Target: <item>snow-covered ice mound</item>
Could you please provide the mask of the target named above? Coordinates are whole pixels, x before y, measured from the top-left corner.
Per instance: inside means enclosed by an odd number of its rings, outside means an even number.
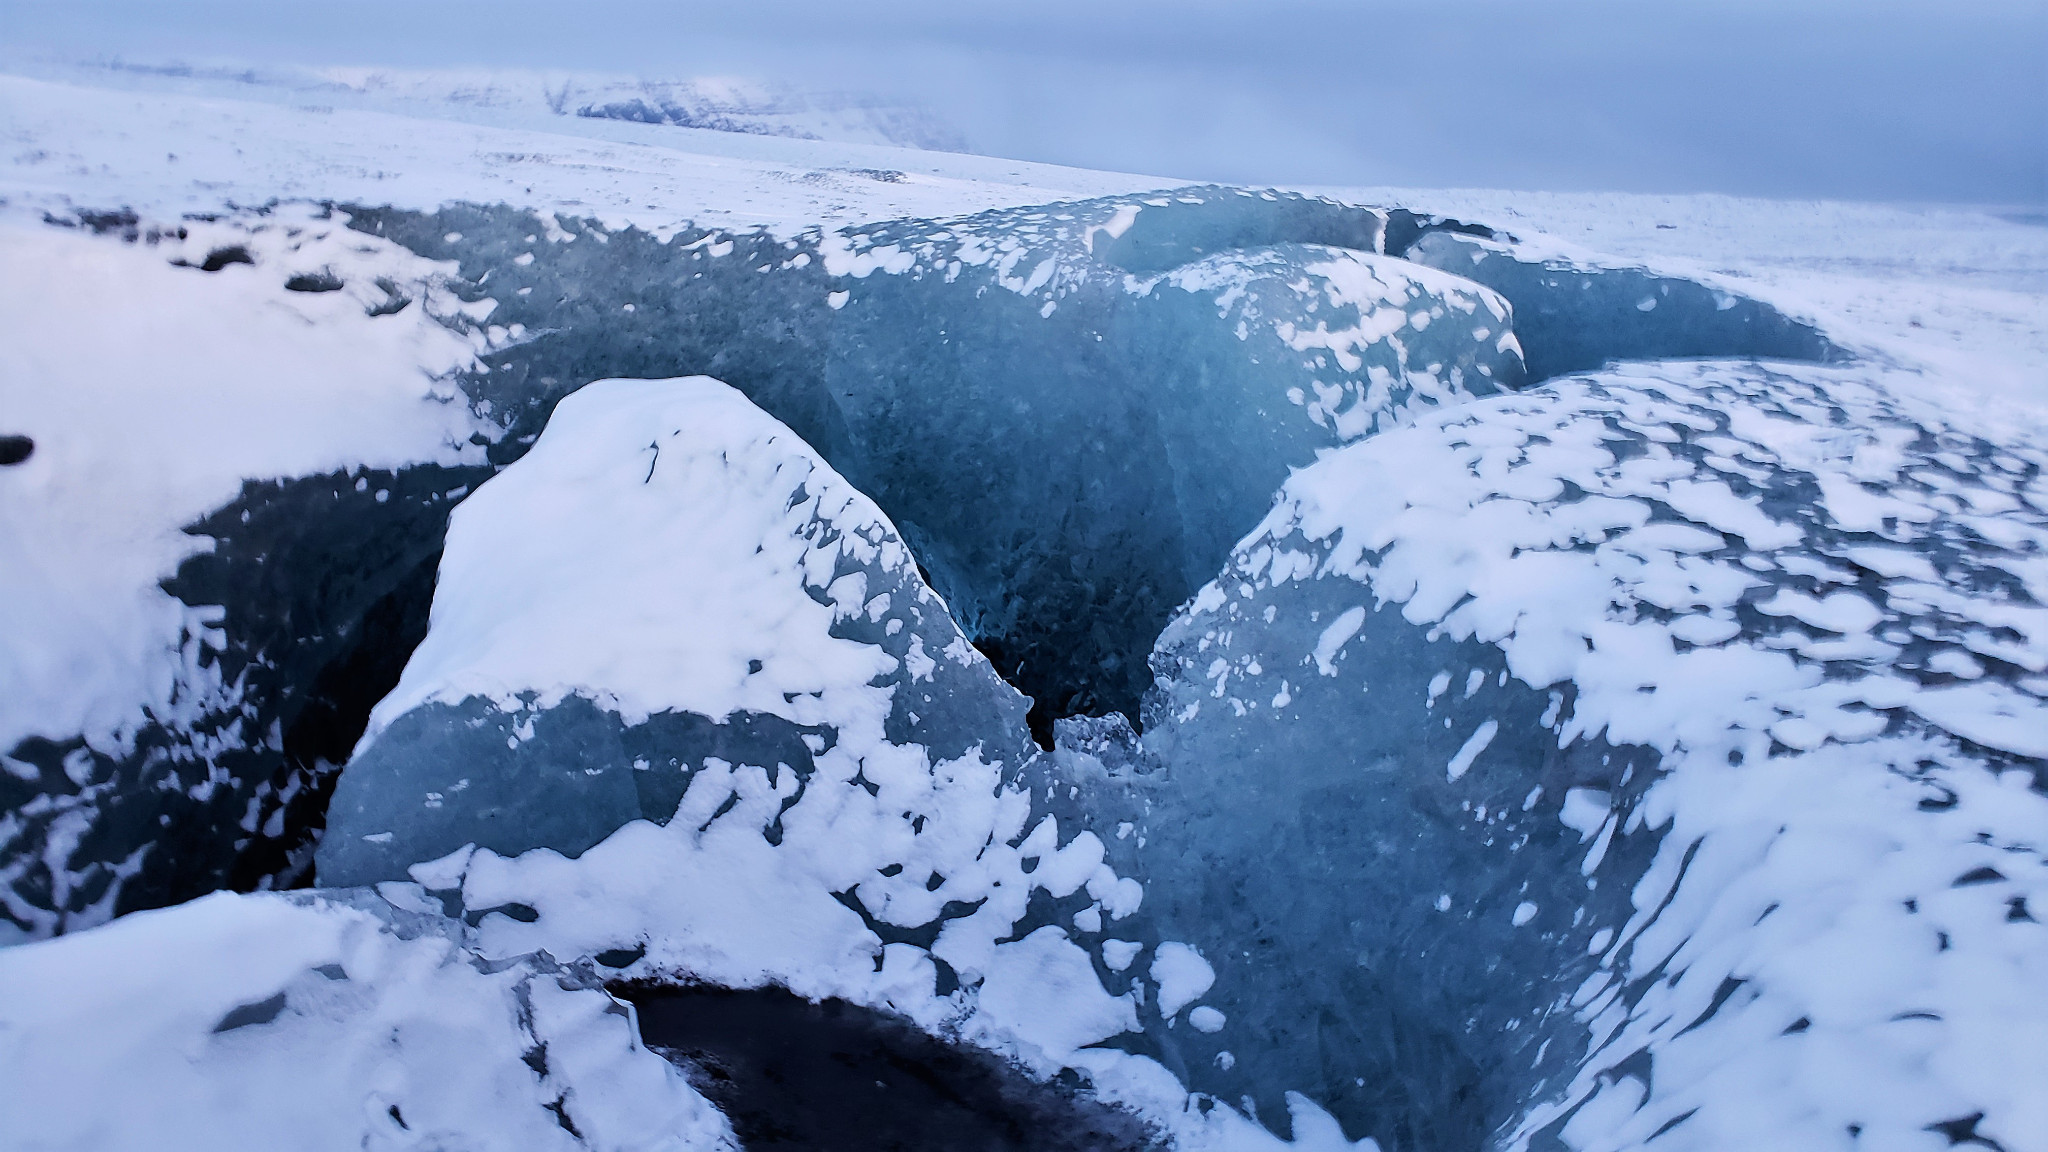
[[[1301,1090],[1386,1147],[1816,1147],[1859,1135],[1869,1146],[1936,1147],[1970,1134],[2008,1148],[2041,1146],[2048,1067],[2033,1039],[2048,1027],[2047,862],[2048,460],[2037,445],[1994,443],[1902,406],[1881,372],[1706,362],[1623,367],[1445,411],[1328,456],[1289,480],[1275,509],[1161,637],[1142,747],[1098,727],[1069,726],[1052,780],[1077,787],[1119,870],[1145,883],[1144,925],[1197,946],[1215,977],[1206,999],[1224,1018],[1142,1013],[1152,1046],[1193,1088],[1274,1112],[1284,1090]]]
[[[1085,949],[1037,912],[1045,900],[1079,900],[1100,924],[1134,912],[1142,894],[1104,865],[1100,840],[1038,819],[1014,779],[1037,752],[1024,725],[1024,700],[960,634],[885,516],[786,428],[719,381],[600,381],[565,399],[531,451],[464,502],[451,524],[429,632],[338,783],[317,863],[324,884],[416,880],[424,901],[475,922],[478,954],[504,960],[537,952],[595,962],[614,980],[788,988],[883,1009],[1005,1052],[1039,1074],[1093,1068],[1112,1092],[1151,1088],[1127,1058],[1081,1050],[1134,1026],[1131,1003],[1102,989]]]
[[[878,811],[930,802],[933,772],[974,774],[991,797],[1002,770],[1035,753],[1023,724],[1024,700],[960,634],[887,519],[790,431],[721,382],[701,379],[595,382],[562,401],[533,449],[459,506],[448,530],[429,631],[341,777],[316,862],[323,884],[405,880],[408,867],[472,845],[510,856],[542,846],[575,856],[634,819],[667,824],[683,802],[693,829],[725,815],[779,838],[831,834],[803,823],[820,806],[849,819],[841,789],[867,790]],[[851,841],[896,839],[902,830],[846,826]]]

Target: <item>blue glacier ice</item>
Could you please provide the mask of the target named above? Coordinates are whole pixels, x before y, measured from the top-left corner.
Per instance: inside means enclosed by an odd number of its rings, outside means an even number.
[[[1143,1012],[1143,1044],[1195,1089],[1278,1119],[1286,1091],[1301,1091],[1381,1147],[1633,1147],[1666,1130],[1710,1148],[1935,1129],[2000,1109],[1999,1078],[1923,1071],[1926,1051],[1965,1062],[2020,972],[2005,959],[2039,954],[2048,753],[2048,608],[2036,551],[2048,538],[2040,456],[1946,430],[1936,414],[1900,406],[1875,372],[1706,362],[1623,367],[1445,411],[1328,456],[1290,479],[1273,511],[1160,636],[1142,740],[1118,722],[1066,723],[1043,781],[1103,835],[1112,864],[1147,888],[1135,941],[1186,941],[1215,972],[1203,1002],[1223,1019]],[[2018,1138],[2028,1121],[2007,1107],[1996,1130]],[[1822,1095],[1774,1078],[1785,1061]]]
[[[1041,702],[1041,716],[1134,710],[1148,678],[1141,651],[1174,606],[1201,583],[1290,470],[1333,448],[1442,405],[1520,385],[1524,374],[1503,301],[1471,284],[1376,254],[1382,214],[1298,197],[1203,188],[1169,195],[995,212],[963,220],[901,223],[852,231],[839,251],[826,241],[826,268],[844,272],[826,381],[855,449],[845,471],[895,517],[968,634],[988,644],[1002,670]],[[904,426],[933,430],[933,435],[902,437]]]
[[[1724,288],[1634,267],[1594,265],[1566,258],[1525,255],[1501,240],[1440,227],[1424,231],[1400,251],[1404,258],[1481,283],[1505,296],[1514,306],[1516,332],[1523,345],[1530,377],[1538,379],[1597,368],[1609,360],[1654,360],[1739,355],[1778,360],[1840,361],[1847,355],[1814,326],[1788,316],[1770,305]]]

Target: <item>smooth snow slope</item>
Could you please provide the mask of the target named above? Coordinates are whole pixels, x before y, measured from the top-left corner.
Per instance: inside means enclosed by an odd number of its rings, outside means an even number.
[[[172,84],[95,87],[0,76],[0,115],[7,149],[0,159],[0,194],[12,199],[49,197],[87,206],[126,206],[150,215],[211,211],[283,198],[309,198],[430,209],[451,201],[500,202],[664,230],[689,220],[706,227],[767,227],[784,234],[817,223],[947,214],[1171,185],[1176,181],[883,146],[809,141],[465,105],[387,105],[390,111],[294,100],[283,90],[194,95]]]

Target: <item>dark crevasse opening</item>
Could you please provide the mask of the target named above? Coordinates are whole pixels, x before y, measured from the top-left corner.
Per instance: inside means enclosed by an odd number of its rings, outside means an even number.
[[[229,884],[236,888],[306,886],[319,882],[308,855],[325,828],[327,808],[340,772],[365,731],[372,708],[397,685],[409,657],[426,635],[440,552],[438,548],[402,576],[394,588],[372,604],[355,623],[342,625],[343,645],[315,674],[295,719],[282,731],[281,759],[268,796],[266,823],[277,831],[256,840],[239,858]]]
[[[807,1152],[940,1152],[971,1149],[993,1152],[1132,1152],[1165,1148],[1163,1137],[1134,1116],[1095,1100],[1072,1072],[1050,1083],[1038,1081],[988,1050],[938,1039],[906,1020],[841,1001],[811,1002],[779,988],[623,987],[611,991],[635,1004],[642,1041],[682,1069],[690,1084],[725,1112],[746,1152],[786,1149]]]
[[[1033,698],[1026,720],[1034,742],[1042,750],[1051,750],[1055,743],[1055,727],[1059,721],[1073,716],[1091,714],[1090,702],[1079,691]],[[1014,650],[1002,637],[981,636],[973,640],[976,647],[1004,679],[1015,685],[1029,682],[1034,678],[1026,674],[1028,655]],[[1098,713],[1103,711],[1098,703],[1092,711]],[[927,583],[931,581],[930,574],[926,573]]]

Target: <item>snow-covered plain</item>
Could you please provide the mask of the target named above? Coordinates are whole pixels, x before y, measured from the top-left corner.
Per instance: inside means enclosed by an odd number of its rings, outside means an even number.
[[[1175,181],[892,148],[563,116],[513,100],[438,102],[439,89],[317,103],[302,87],[80,71],[59,80],[0,76],[0,434],[33,437],[34,453],[0,472],[1,931],[27,941],[0,952],[0,1106],[20,1147],[729,1145],[731,1130],[670,1066],[643,1049],[603,979],[700,979],[844,998],[1005,1053],[1038,1077],[1073,1069],[1186,1148],[1454,1146],[1616,1148],[2048,1146],[2048,945],[2037,918],[2048,897],[2048,229],[1957,209],[1374,189],[1328,194],[1491,225],[1522,259],[1646,267],[1768,304],[1845,352],[1837,364],[1631,363],[1501,396],[1438,383],[1433,364],[1386,357],[1401,391],[1302,390],[1331,402],[1330,442],[1306,448],[1264,524],[1249,516],[1161,636],[1143,741],[1113,731],[1035,759],[1015,698],[943,613],[888,627],[933,597],[890,516],[836,471],[829,427],[801,436],[720,383],[611,382],[576,394],[529,452],[456,507],[427,637],[363,739],[364,764],[413,712],[478,697],[511,718],[511,759],[564,700],[585,700],[626,730],[661,712],[767,716],[820,731],[810,769],[701,759],[669,819],[629,812],[564,850],[424,849],[374,888],[210,897],[109,922],[154,851],[152,793],[213,805],[237,852],[284,810],[219,769],[213,744],[279,749],[258,673],[223,664],[222,614],[162,587],[229,532],[189,530],[261,483],[333,475],[375,512],[410,468],[450,469],[438,508],[520,453],[524,427],[472,391],[549,334],[520,321],[511,272],[647,231],[723,259],[750,228],[785,255],[815,243],[820,315],[858,317],[893,284],[981,275],[1049,319],[1134,221],[1181,211],[1171,197],[1107,202],[1069,270],[1037,260],[1032,220],[977,212],[1171,188]],[[1387,1019],[1440,1030],[1477,1068],[1478,1112],[1366,1084],[1437,1073],[1431,1047],[1290,1038],[1281,1022],[1363,1010],[1322,996],[1353,963],[1395,983]],[[532,213],[526,250],[483,272],[455,230],[434,244],[350,227],[350,204],[429,213],[460,201]],[[1262,241],[1225,238],[1161,279],[1213,297],[1240,341]],[[1332,248],[1297,307],[1369,320],[1394,259]],[[949,676],[996,701],[940,740],[891,709]],[[1373,329],[1283,324],[1295,350],[1371,358],[1433,319]],[[1411,264],[1408,276],[1479,317],[1493,294]],[[1371,805],[1414,794],[1448,832],[1414,836]],[[1243,917],[1274,917],[1280,943],[1252,958]],[[1413,722],[1390,758],[1346,742]],[[149,733],[183,723],[205,738],[153,753]],[[1420,962],[1426,941],[1487,962]],[[141,755],[139,778],[96,767]],[[403,827],[354,828],[381,847]]]
[[[501,202],[659,229],[684,223],[790,232],[812,224],[945,214],[1171,185],[1171,180],[859,143],[818,141],[555,115],[544,109],[373,101],[358,107],[285,89],[218,83],[187,84],[135,75],[119,86],[86,86],[67,73],[62,80],[9,76],[0,82],[7,154],[0,159],[11,198],[51,196],[87,205],[124,205],[159,217],[295,198],[431,208],[448,201]]]

